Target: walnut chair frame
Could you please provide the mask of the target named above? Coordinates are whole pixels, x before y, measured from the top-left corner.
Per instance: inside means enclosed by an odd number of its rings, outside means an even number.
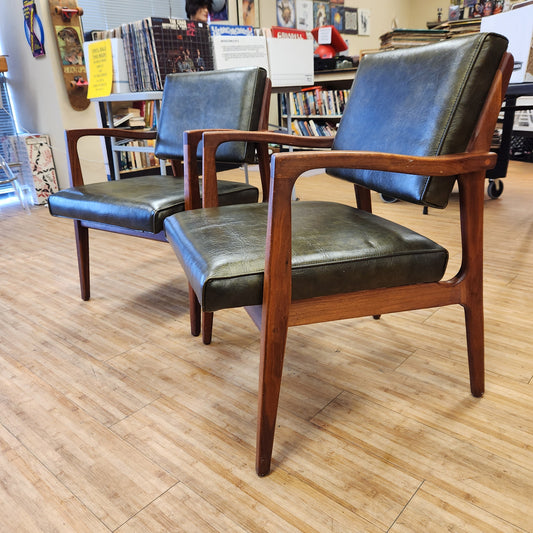
[[[465,149],[458,153],[424,156],[366,151],[338,150],[273,154],[271,162],[271,176],[268,206],[253,206],[254,216],[244,221],[243,226],[263,209],[267,214],[261,301],[242,305],[261,331],[261,351],[258,402],[256,469],[259,476],[267,475],[270,470],[281,380],[288,327],[365,316],[378,316],[387,313],[459,304],[464,308],[471,394],[477,398],[484,394],[483,246],[484,173],[496,163],[496,154],[490,152],[491,139],[513,67],[513,57],[500,48],[500,61],[487,91]],[[428,175],[439,181],[451,176],[456,177],[459,187],[462,260],[459,270],[451,279],[366,289],[308,297],[295,297],[295,258],[290,228],[297,222],[292,213],[303,202],[291,202],[291,196],[296,180],[306,171],[319,168],[332,168],[380,170],[402,179],[403,175]],[[299,141],[292,136],[265,132],[249,133],[222,131],[203,134],[204,148],[203,209],[176,214],[165,221],[167,236],[186,272],[192,288],[191,295],[210,311],[223,308],[223,304],[210,304],[206,297],[209,287],[198,273],[198,263],[191,257],[201,246],[191,249],[191,243],[202,243],[200,237],[195,241],[188,237],[188,225],[202,237],[202,223],[210,223],[231,211],[238,221],[237,207],[217,207],[217,187],[214,154],[219,144],[243,138],[250,141],[286,144],[295,144]],[[356,182],[354,186],[358,210],[371,213],[370,189]],[[196,190],[196,177],[193,173],[190,177],[188,202],[194,203],[198,201],[191,193]],[[304,146],[323,146],[329,142],[323,139],[302,139]],[[228,302],[227,307],[239,307],[237,301]],[[397,190],[384,187],[377,192]],[[226,253],[220,248],[218,260]]]

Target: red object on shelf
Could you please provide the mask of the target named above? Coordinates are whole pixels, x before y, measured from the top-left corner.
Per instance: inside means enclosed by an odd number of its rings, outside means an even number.
[[[322,26],[314,28],[311,32],[315,40],[320,45],[316,48],[314,54],[322,58],[332,58],[340,52],[348,49],[348,47],[338,30],[332,25]]]

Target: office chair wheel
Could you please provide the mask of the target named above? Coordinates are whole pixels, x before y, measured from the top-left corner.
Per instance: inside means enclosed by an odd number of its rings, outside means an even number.
[[[499,179],[493,179],[495,180],[490,180],[487,188],[487,192],[490,198],[493,199],[499,198],[503,192],[504,186],[503,182]]]

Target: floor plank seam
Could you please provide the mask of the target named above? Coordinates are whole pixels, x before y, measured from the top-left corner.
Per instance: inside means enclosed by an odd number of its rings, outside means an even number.
[[[425,479],[421,481],[421,482],[409,499],[407,503],[406,503],[401,511],[395,519],[394,521],[388,529],[388,533],[394,526],[400,518],[404,513],[412,501],[421,489],[424,484],[427,480]]]

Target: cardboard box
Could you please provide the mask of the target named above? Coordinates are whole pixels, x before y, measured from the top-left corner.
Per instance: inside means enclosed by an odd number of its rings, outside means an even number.
[[[529,5],[524,7],[495,15],[487,17],[483,17],[481,21],[481,32],[493,32],[501,34],[509,39],[509,44],[508,51],[513,54],[515,63],[510,83],[521,83],[533,81],[533,5]]]
[[[270,71],[269,72],[273,87],[308,86],[314,84],[314,44],[312,39],[301,39],[279,38],[267,37],[267,47]]]
[[[214,64],[216,69],[231,68],[249,66],[260,66],[266,68],[273,87],[296,87],[313,85],[314,78],[313,39],[303,39],[278,38],[259,36],[217,36],[212,36]]]

